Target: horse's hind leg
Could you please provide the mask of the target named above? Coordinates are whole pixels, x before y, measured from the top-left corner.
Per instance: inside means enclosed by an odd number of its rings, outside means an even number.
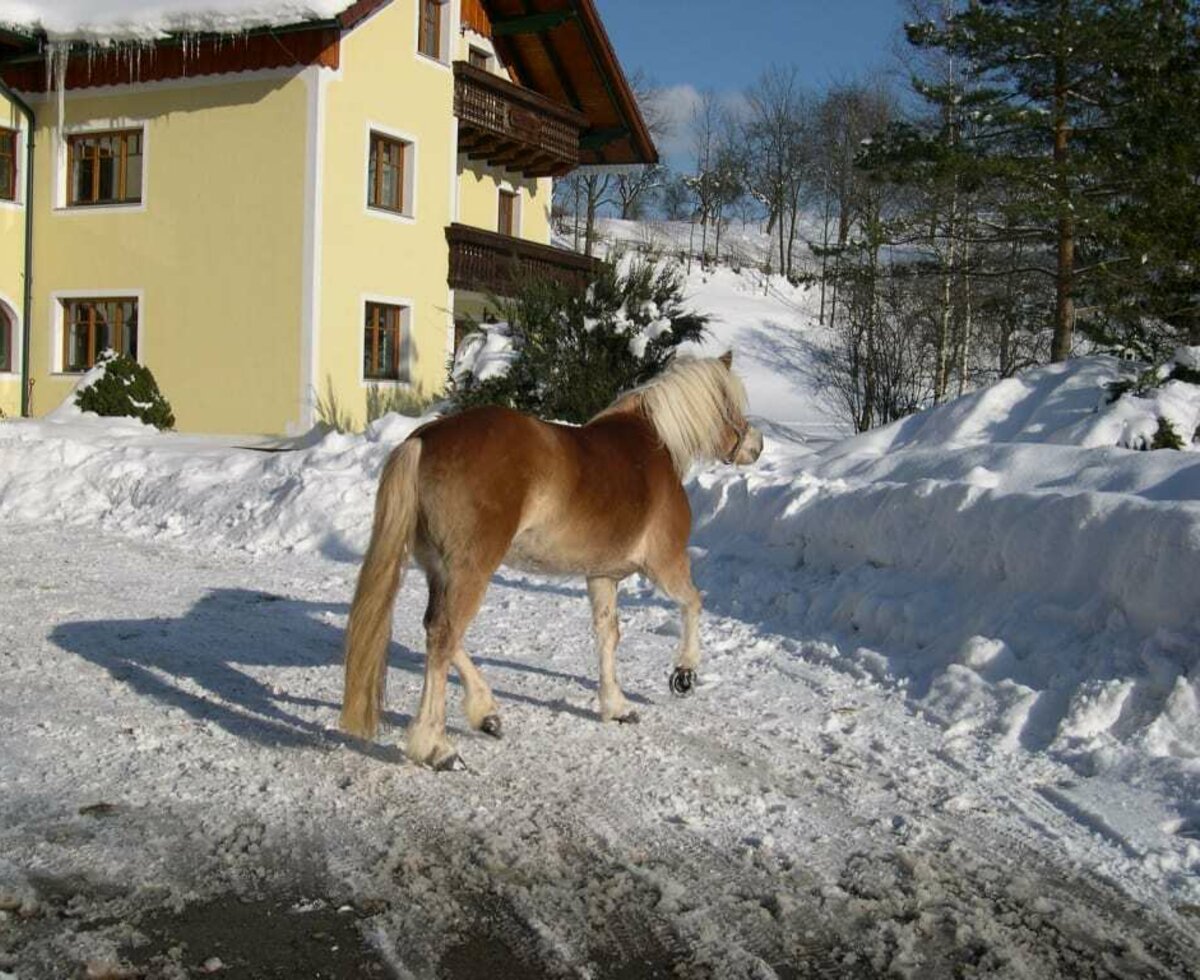
[[[619,638],[619,624],[617,612],[617,580],[604,577],[589,577],[587,583],[592,609],[600,671],[599,697],[601,718],[605,721],[614,720],[629,723],[638,722],[638,716],[626,699],[617,682],[615,666],[615,656]]]
[[[488,574],[468,569],[446,570],[437,585],[431,580],[430,604],[426,617],[427,645],[425,678],[419,710],[408,729],[406,753],[413,761],[439,769],[453,769],[462,767],[457,752],[445,733],[446,687],[449,669],[460,649],[466,629],[478,610],[487,587]]]
[[[646,571],[655,584],[679,605],[682,619],[681,640],[674,669],[670,681],[671,691],[682,696],[690,692],[695,683],[695,674],[700,662],[699,627],[699,616],[701,609],[701,597],[692,580],[688,556],[685,549],[681,548],[662,559],[647,566]]]
[[[499,710],[489,686],[470,658],[464,647],[460,644],[453,654],[453,666],[457,669],[464,688],[464,711],[471,727],[498,739],[501,734]],[[429,599],[424,619],[426,631],[442,613],[441,608],[445,601],[445,575],[436,566],[427,572],[429,588]]]

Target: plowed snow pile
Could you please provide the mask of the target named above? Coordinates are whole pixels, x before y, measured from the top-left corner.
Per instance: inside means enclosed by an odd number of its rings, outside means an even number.
[[[1200,849],[1200,632],[1200,453],[1190,439],[1200,420],[1200,386],[1171,381],[1142,398],[1127,393],[1114,402],[1108,385],[1137,375],[1136,367],[1103,356],[1038,369],[882,429],[843,441],[816,455],[776,459],[769,475],[700,474],[692,490],[698,542],[712,558],[742,557],[737,598],[753,615],[820,633],[850,632],[862,647],[846,656],[847,668],[897,684],[947,728],[948,739],[983,735],[992,751],[1048,753],[1090,778],[1076,789],[1098,828],[1131,846],[1172,878],[1195,885]],[[1165,797],[1176,819],[1163,825],[1185,835],[1164,838],[1139,810],[1121,817],[1120,809],[1140,794]],[[1117,445],[1148,445],[1160,416],[1169,418],[1190,443],[1185,450],[1136,451]]]

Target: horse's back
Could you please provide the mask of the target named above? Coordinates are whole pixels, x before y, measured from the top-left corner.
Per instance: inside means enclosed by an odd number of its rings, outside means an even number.
[[[635,569],[647,522],[657,510],[677,511],[681,499],[686,513],[686,501],[667,456],[648,425],[633,416],[610,415],[581,428],[550,423],[501,407],[480,407],[438,420],[413,434],[422,442],[420,469],[421,511],[432,543],[440,552],[472,550],[479,561],[561,573],[626,574]]]

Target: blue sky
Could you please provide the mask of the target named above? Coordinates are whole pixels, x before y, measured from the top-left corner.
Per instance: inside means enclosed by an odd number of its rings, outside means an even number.
[[[811,85],[851,78],[890,62],[890,49],[905,15],[902,0],[597,0],[597,5],[623,64],[629,70],[641,67],[663,85],[690,83],[698,88],[733,90],[744,88],[770,63],[795,64]]]
[[[747,88],[769,64],[795,65],[804,83],[818,90],[835,81],[846,81],[895,66],[894,52],[906,10],[903,0],[597,0],[597,5],[624,68],[630,73],[639,68],[668,92],[678,118],[687,116],[689,103],[701,89],[733,94]],[[670,157],[682,150],[681,135],[660,148]]]

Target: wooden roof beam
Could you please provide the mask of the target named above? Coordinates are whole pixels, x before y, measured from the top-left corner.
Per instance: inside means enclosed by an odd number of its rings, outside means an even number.
[[[508,36],[544,33],[576,17],[576,12],[572,9],[541,13],[527,12],[526,14],[492,20],[492,31],[494,36]]]
[[[608,145],[631,135],[629,127],[615,127],[615,128],[591,130],[581,135],[580,144],[580,150],[598,150]]]

